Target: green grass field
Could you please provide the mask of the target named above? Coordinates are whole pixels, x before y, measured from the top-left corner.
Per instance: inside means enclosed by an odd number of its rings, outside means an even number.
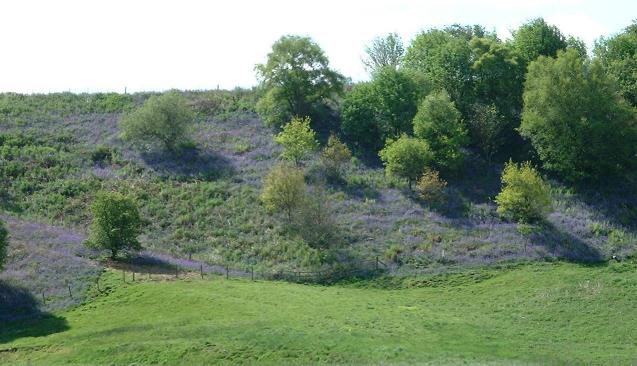
[[[102,293],[85,304],[67,312],[47,316],[41,320],[9,324],[0,331],[0,364],[54,365],[59,364],[251,364],[255,363],[274,364],[464,364],[635,364],[637,356],[637,264],[619,263],[593,267],[562,263],[544,263],[427,277],[376,280],[329,287],[217,278],[145,281],[123,284],[119,274],[108,271],[102,276]]]

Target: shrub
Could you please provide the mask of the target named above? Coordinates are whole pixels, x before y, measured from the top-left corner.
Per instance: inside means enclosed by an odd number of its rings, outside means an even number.
[[[256,110],[266,126],[273,127],[280,127],[283,121],[289,121],[292,117],[292,112],[288,104],[283,101],[281,94],[281,88],[273,87],[265,93],[263,97],[259,99],[256,105]]]
[[[379,155],[385,166],[387,174],[407,179],[410,190],[412,186],[412,182],[419,178],[427,167],[433,162],[433,155],[427,143],[418,139],[402,135],[398,140],[388,140],[387,144],[383,150],[379,154]]]
[[[323,150],[320,157],[322,165],[328,178],[337,179],[341,177],[343,173],[343,168],[351,159],[352,155],[347,146],[338,139],[335,135],[331,135],[328,140],[327,146]]]
[[[502,190],[495,199],[498,206],[497,212],[504,216],[509,217],[518,222],[527,223],[542,220],[551,210],[551,202],[548,184],[543,180],[535,169],[527,162],[521,165],[518,165],[510,161],[505,167],[501,178],[503,186]]]
[[[306,186],[303,173],[300,169],[283,164],[279,164],[272,169],[265,177],[262,191],[261,198],[267,209],[276,212],[285,212],[289,224],[292,222],[293,214],[303,202],[306,196]]]
[[[323,260],[324,251],[336,245],[339,241],[339,230],[329,198],[322,187],[317,187],[310,192],[306,197],[299,211],[299,214],[295,216],[296,229],[308,246],[321,252]]]
[[[120,123],[120,127],[122,131],[122,137],[127,140],[148,144],[160,143],[168,150],[173,151],[182,143],[188,140],[189,131],[194,119],[194,113],[188,105],[185,98],[177,92],[170,92],[165,94],[152,96],[145,102],[143,106],[124,117]]]
[[[113,157],[113,153],[112,151],[108,146],[104,145],[98,145],[91,153],[91,160],[95,163],[109,163],[111,162]]]
[[[289,123],[284,126],[282,131],[274,138],[275,142],[283,146],[284,150],[281,156],[285,159],[292,161],[298,166],[310,153],[318,148],[318,144],[315,133],[310,126],[310,118],[298,118],[294,117]]]
[[[2,270],[4,264],[7,256],[8,238],[8,233],[2,221],[0,221],[0,270]]]
[[[415,136],[426,140],[433,153],[436,164],[441,167],[451,170],[457,170],[461,164],[464,157],[461,149],[468,143],[467,133],[462,124],[461,119],[461,115],[448,95],[445,91],[431,93],[423,100],[413,121],[413,128]]]
[[[439,173],[434,170],[428,170],[418,179],[416,186],[416,190],[421,198],[427,202],[435,205],[443,203],[445,196],[445,189],[447,185],[447,182],[439,177]]]
[[[86,245],[91,248],[111,250],[111,258],[115,259],[120,251],[125,250],[137,251],[142,249],[137,237],[141,234],[142,224],[142,220],[136,205],[132,198],[123,195],[115,192],[99,192],[96,196],[91,208],[93,220],[90,230],[90,235]]]

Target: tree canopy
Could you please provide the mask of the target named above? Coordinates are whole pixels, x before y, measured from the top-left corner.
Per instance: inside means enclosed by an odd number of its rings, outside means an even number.
[[[396,176],[407,180],[411,190],[412,183],[418,179],[424,172],[426,168],[430,166],[434,159],[433,153],[428,145],[425,141],[405,135],[403,135],[395,140],[388,140],[387,144],[384,149],[380,151],[379,155],[385,166],[387,174]]]
[[[372,74],[386,67],[396,69],[401,65],[405,50],[400,36],[396,33],[390,33],[383,37],[375,38],[370,45],[365,48],[366,55],[362,61],[368,71]]]

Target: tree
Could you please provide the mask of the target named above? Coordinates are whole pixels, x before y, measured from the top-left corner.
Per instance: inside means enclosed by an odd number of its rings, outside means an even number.
[[[278,87],[273,87],[266,92],[263,97],[258,100],[255,107],[256,111],[261,117],[266,126],[280,126],[283,121],[289,121],[293,116],[291,109],[288,103],[286,103],[283,97],[282,89]]]
[[[462,163],[464,157],[462,149],[468,142],[467,133],[461,121],[461,115],[446,92],[443,91],[430,94],[423,100],[413,121],[414,135],[426,141],[433,154],[433,158],[437,165],[451,171],[457,170]]]
[[[490,163],[495,154],[500,151],[510,133],[510,124],[502,114],[500,113],[495,105],[487,105],[476,103],[473,107],[472,117],[469,121],[468,126],[472,142],[479,150],[482,156]]]
[[[386,67],[389,67],[395,70],[398,68],[402,61],[405,50],[400,36],[396,33],[389,33],[387,36],[374,39],[372,43],[365,48],[366,56],[362,61],[368,71],[372,74]]]
[[[381,125],[377,118],[377,109],[378,103],[374,85],[370,82],[355,84],[350,92],[346,94],[343,100],[341,111],[342,123],[341,127],[344,135],[355,147],[364,150],[378,151],[382,148],[385,134]]]
[[[339,228],[328,196],[325,191],[324,187],[318,186],[313,189],[306,197],[299,211],[299,214],[295,216],[296,229],[307,245],[312,248],[318,250],[321,254],[326,250],[333,246],[340,241]],[[323,260],[323,254],[320,259]]]
[[[540,176],[536,170],[528,162],[518,165],[510,161],[505,166],[501,179],[503,186],[501,191],[495,199],[498,206],[497,210],[499,214],[509,217],[519,222],[527,223],[544,219],[547,214],[551,212],[551,203],[549,187]]]
[[[284,150],[281,156],[286,159],[294,162],[297,166],[312,152],[318,148],[318,144],[315,133],[310,126],[310,118],[298,118],[294,117],[289,123],[285,125],[280,133],[274,137],[275,142],[283,146]]]
[[[133,199],[116,192],[99,192],[96,196],[91,208],[93,219],[90,229],[90,235],[86,246],[93,248],[111,250],[111,259],[115,259],[120,251],[125,250],[129,250],[136,251],[141,250],[141,245],[137,238],[141,233],[143,223],[137,207]]]
[[[415,138],[410,137],[405,134],[396,140],[389,139],[384,149],[380,151],[379,155],[385,166],[387,174],[396,176],[407,179],[410,190],[413,182],[421,176],[426,167],[430,166],[434,158],[432,153],[428,145],[425,141]]]
[[[327,145],[322,151],[320,159],[323,167],[328,178],[337,179],[341,177],[343,173],[343,169],[344,165],[351,161],[352,154],[346,145],[339,140],[335,135],[331,135],[328,140]]]
[[[266,97],[270,99],[268,108],[260,108],[262,118],[271,125],[279,126],[288,119],[280,119],[279,115],[317,118],[319,107],[334,96],[340,94],[343,89],[344,77],[329,67],[329,61],[319,46],[308,37],[292,36],[283,36],[273,44],[272,50],[267,57],[267,62],[256,66],[257,75],[264,90],[268,91]],[[275,92],[270,92],[272,88],[277,88]],[[270,111],[277,112],[272,114],[267,113]]]
[[[194,114],[188,105],[184,97],[177,92],[171,92],[163,94],[151,96],[142,107],[125,116],[120,123],[120,128],[124,139],[150,144],[157,143],[162,144],[167,150],[174,151],[179,144],[187,140],[190,128],[194,118]]]
[[[300,169],[283,164],[279,164],[272,169],[265,178],[261,195],[261,199],[267,209],[276,212],[285,212],[288,223],[292,222],[294,212],[303,204],[306,196],[306,186],[303,173]]]
[[[545,168],[558,174],[563,178],[570,181],[587,180],[599,180],[608,175],[617,175],[630,170],[635,166],[635,155],[637,151],[637,132],[635,112],[619,95],[615,83],[605,73],[599,62],[582,59],[576,50],[571,49],[565,52],[559,52],[557,58],[540,57],[529,65],[524,95],[524,108],[520,130],[522,136],[530,140]]]
[[[556,57],[559,50],[563,50],[567,48],[567,40],[557,27],[547,24],[543,18],[536,18],[524,24],[514,31],[512,37],[512,46],[522,63],[525,67],[540,56]]]
[[[447,185],[447,182],[439,177],[439,172],[431,169],[425,171],[422,176],[418,180],[416,186],[416,190],[421,198],[427,202],[434,205],[441,204],[445,198],[445,189]]]
[[[637,106],[637,19],[622,32],[609,38],[602,38],[595,44],[594,53],[606,72],[615,79],[619,86],[619,89],[623,97],[633,106]]]
[[[3,222],[0,219],[0,270],[2,270],[7,257],[8,239],[8,232]]]

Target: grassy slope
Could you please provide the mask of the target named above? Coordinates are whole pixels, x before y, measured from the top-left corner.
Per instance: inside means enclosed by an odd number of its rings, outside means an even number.
[[[402,289],[385,289],[382,281],[330,287],[308,286],[284,283],[218,279],[145,282],[123,285],[118,275],[107,271],[102,282],[110,290],[81,307],[40,321],[13,324],[0,332],[0,364],[115,364],[288,363],[417,363],[562,364],[629,364],[637,361],[637,344],[634,337],[637,301],[637,265],[625,263],[594,267],[557,263],[527,265],[500,271],[492,270],[465,274],[402,280]]]

